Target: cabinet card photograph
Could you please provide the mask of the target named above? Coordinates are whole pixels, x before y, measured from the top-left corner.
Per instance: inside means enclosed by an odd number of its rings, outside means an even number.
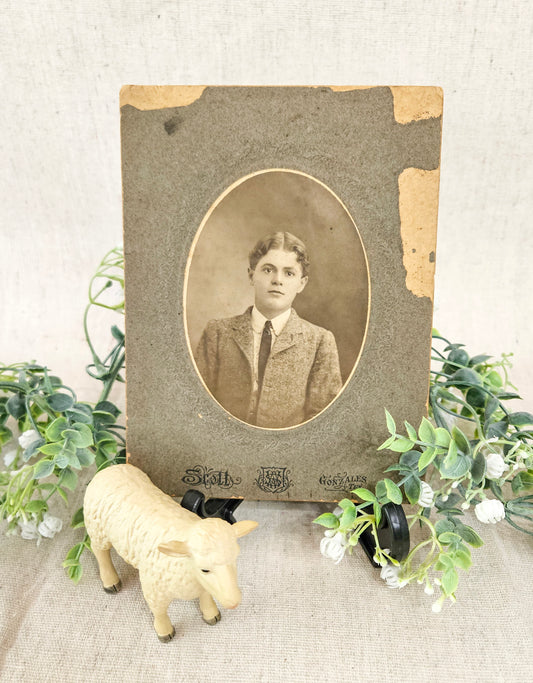
[[[374,484],[394,457],[376,449],[387,437],[385,407],[395,418],[417,424],[425,413],[428,394],[443,92],[434,87],[281,87],[125,86],[121,92],[126,318],[127,453],[129,461],[145,470],[156,484],[176,497],[193,487],[211,497],[275,500],[340,500],[356,487]]]

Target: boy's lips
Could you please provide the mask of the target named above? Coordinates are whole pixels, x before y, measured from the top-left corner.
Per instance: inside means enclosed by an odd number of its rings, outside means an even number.
[[[278,290],[268,290],[268,293],[273,294],[277,294],[284,295],[284,293]]]

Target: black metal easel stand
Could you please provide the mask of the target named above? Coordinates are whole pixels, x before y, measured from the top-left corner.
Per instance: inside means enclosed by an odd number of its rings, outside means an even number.
[[[408,524],[402,506],[394,503],[388,503],[382,507],[382,519],[377,532],[379,542],[381,549],[387,549],[390,556],[399,561],[403,560],[409,552],[410,538]],[[220,518],[232,524],[237,522],[233,514],[243,499],[231,499],[213,498],[206,500],[204,493],[191,489],[185,493],[180,505],[203,518],[210,518],[215,517]],[[369,560],[374,567],[380,567],[373,559],[376,547],[375,539],[370,530],[366,530],[360,537],[360,543]]]

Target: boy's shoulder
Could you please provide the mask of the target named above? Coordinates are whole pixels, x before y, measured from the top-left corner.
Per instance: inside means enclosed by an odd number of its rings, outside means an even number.
[[[243,313],[232,317],[213,319],[209,320],[206,326],[206,331],[209,332],[231,330],[249,327],[251,319],[251,315],[252,307],[250,307]]]
[[[306,336],[316,339],[332,335],[330,331],[299,316],[293,308],[287,325],[290,326],[290,331],[303,333]]]

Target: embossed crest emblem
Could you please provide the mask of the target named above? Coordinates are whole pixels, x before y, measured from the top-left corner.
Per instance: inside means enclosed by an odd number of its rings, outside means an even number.
[[[268,493],[280,493],[285,491],[294,483],[289,479],[290,469],[283,467],[261,467],[258,471],[258,476],[255,482],[260,489]]]

